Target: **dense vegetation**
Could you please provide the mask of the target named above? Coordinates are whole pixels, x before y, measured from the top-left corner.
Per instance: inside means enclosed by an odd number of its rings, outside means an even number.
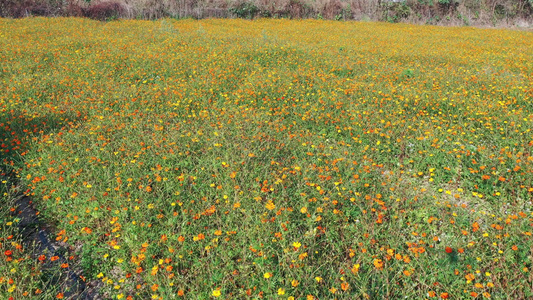
[[[533,0],[280,0],[276,1],[260,0],[232,0],[228,1],[218,0],[5,0],[0,3],[0,17],[49,16],[82,16],[102,20],[121,18],[154,19],[167,17],[172,18],[231,18],[235,17],[252,19],[257,17],[268,18],[309,18],[343,20],[374,20],[392,22],[406,22],[422,24],[456,25],[513,26],[524,28],[531,27],[533,11]]]
[[[64,298],[70,285],[61,283],[68,269],[76,271],[89,283],[99,282],[98,292],[111,299],[228,298],[337,299],[508,298],[532,298],[533,140],[533,34],[527,32],[363,22],[266,20],[180,20],[101,22],[76,18],[0,19],[0,142],[3,173],[0,236],[0,297]],[[21,219],[11,200],[17,189],[30,196],[64,257],[45,252],[34,254],[15,228]]]

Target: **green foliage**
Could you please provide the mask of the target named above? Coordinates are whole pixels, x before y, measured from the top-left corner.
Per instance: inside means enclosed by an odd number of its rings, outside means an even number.
[[[260,9],[252,2],[246,2],[246,1],[240,3],[233,7],[229,8],[230,13],[234,14],[235,15],[239,18],[252,19],[259,13],[260,13]]]
[[[384,17],[385,21],[393,23],[395,23],[407,18],[410,16],[412,11],[410,6],[404,1],[400,2],[386,2],[384,5]]]
[[[406,78],[413,78],[414,76],[414,71],[411,69],[406,69],[406,70],[402,72],[402,76],[404,76]]]
[[[467,17],[460,13],[458,13],[457,16],[458,19],[462,21],[464,26],[469,26],[470,24],[470,22]]]

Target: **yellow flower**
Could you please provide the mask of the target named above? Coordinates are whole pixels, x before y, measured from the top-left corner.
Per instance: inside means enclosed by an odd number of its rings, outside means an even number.
[[[279,288],[278,291],[278,295],[284,295],[285,294],[285,290],[283,288]]]
[[[301,243],[297,242],[295,242],[294,241],[293,246],[297,249],[301,247]]]
[[[357,274],[359,270],[360,266],[359,264],[355,264],[355,266],[354,264],[351,270],[353,274]]]
[[[273,275],[272,274],[268,272],[266,273],[264,273],[264,278],[268,279],[269,278]]]
[[[321,282],[322,280],[322,278],[318,276],[316,278],[315,276],[315,280],[318,282]]]
[[[275,209],[276,206],[275,205],[272,201],[269,200],[265,206],[268,210],[272,210]]]
[[[220,290],[216,289],[218,290],[214,290],[212,293],[212,296],[217,297],[219,297],[221,294]]]

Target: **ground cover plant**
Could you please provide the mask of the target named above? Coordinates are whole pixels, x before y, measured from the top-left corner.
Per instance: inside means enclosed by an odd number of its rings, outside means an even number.
[[[100,282],[98,290],[107,299],[221,298],[226,299],[261,298],[267,299],[494,298],[532,298],[533,215],[532,208],[533,34],[528,32],[361,22],[265,20],[177,20],[100,22],[73,18],[31,18],[22,20],[0,19],[0,79],[2,182],[0,289],[2,298],[62,298],[69,294],[65,286],[49,284],[54,275],[76,265],[86,282]],[[29,195],[67,260],[55,269],[44,266],[58,257],[44,254],[34,258],[14,227],[20,220],[12,200],[17,189]]]

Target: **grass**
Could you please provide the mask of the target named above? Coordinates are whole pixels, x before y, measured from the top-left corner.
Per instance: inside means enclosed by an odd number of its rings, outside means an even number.
[[[87,282],[101,282],[99,290],[105,299],[242,298],[288,299],[505,298],[524,299],[532,297],[532,210],[533,83],[533,34],[529,32],[357,22],[266,20],[179,20],[99,22],[73,18],[33,18],[21,20],[0,19],[1,151],[4,174],[0,234],[1,243],[0,280],[2,298],[61,298],[67,292],[46,283],[58,270],[45,267],[51,255],[34,259],[17,234],[13,195],[18,188],[31,197],[73,266],[79,266]]]

